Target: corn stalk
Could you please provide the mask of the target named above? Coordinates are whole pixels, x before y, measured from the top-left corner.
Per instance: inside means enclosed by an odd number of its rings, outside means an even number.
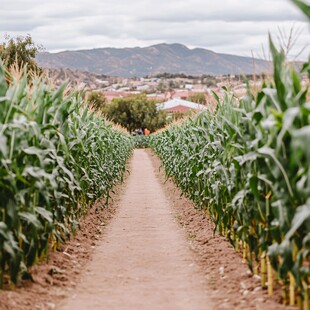
[[[250,87],[246,96],[239,100],[226,88],[223,101],[215,94],[218,103],[215,112],[204,112],[182,124],[176,124],[150,138],[150,144],[163,162],[167,177],[172,176],[176,183],[187,196],[195,202],[198,208],[206,208],[218,231],[234,232],[227,236],[236,248],[240,248],[237,240],[242,241],[244,258],[248,263],[249,267],[253,272],[253,262],[261,260],[262,287],[266,287],[268,275],[268,286],[270,295],[273,289],[272,268],[276,277],[283,283],[284,300],[286,302],[290,279],[290,296],[291,304],[295,303],[295,293],[301,291],[303,305],[308,302],[308,288],[310,276],[310,103],[307,99],[309,89],[310,63],[305,63],[299,72],[286,64],[284,52],[277,50],[270,39],[270,48],[273,56],[274,72],[274,81],[264,82],[260,90],[252,94]]]
[[[133,147],[130,136],[114,129],[105,120],[83,108],[83,98],[76,92],[65,95],[66,84],[56,89],[50,88],[43,80],[33,80],[29,83],[27,73],[23,74],[20,80],[16,79],[0,64],[0,289],[3,285],[3,276],[8,273],[13,284],[24,274],[21,272],[45,257],[50,246],[55,248],[77,230],[80,217],[84,215],[95,200],[100,197],[109,197],[109,192],[116,183],[122,180],[126,162]],[[10,85],[6,81],[6,76],[10,76]]]

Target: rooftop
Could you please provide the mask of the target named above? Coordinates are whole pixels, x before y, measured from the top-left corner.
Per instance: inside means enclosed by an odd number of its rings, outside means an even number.
[[[178,107],[183,110],[184,110],[184,107],[189,109],[198,110],[207,110],[207,107],[203,105],[189,101],[184,100],[175,98],[168,101],[158,104],[158,109],[163,110],[169,110],[174,109],[177,107]]]

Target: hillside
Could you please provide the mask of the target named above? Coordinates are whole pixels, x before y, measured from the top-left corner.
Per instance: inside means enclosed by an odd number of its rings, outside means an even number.
[[[73,87],[83,89],[96,89],[101,88],[110,84],[114,80],[107,76],[102,74],[97,74],[86,71],[76,69],[64,68],[48,68],[44,71],[48,77],[52,78],[55,84],[59,86],[65,81]]]
[[[216,53],[209,50],[200,48],[190,49],[183,45],[179,44],[160,44],[142,48],[138,47],[132,48],[103,48],[87,50],[69,51],[65,51],[57,53],[38,53],[37,60],[40,66],[47,68],[66,68],[75,69],[112,76],[131,77],[135,76],[140,77],[166,72],[173,73],[182,73],[194,75],[209,74],[209,75],[230,74],[249,74],[254,73],[253,59],[249,57],[244,57],[232,55]],[[263,60],[255,59],[255,73],[266,72],[270,70],[270,63]]]

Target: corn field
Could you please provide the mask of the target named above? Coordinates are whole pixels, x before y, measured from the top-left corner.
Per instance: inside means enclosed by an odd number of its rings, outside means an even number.
[[[302,86],[302,76],[310,77],[310,62],[305,63],[302,69],[298,71],[286,65],[284,51],[278,51],[270,39],[270,43],[274,67],[274,81],[263,84],[260,92],[254,93],[249,90],[247,95],[240,100],[227,90],[222,101],[217,96],[218,104],[215,111],[206,112],[179,125],[175,125],[153,136],[150,142],[152,147],[162,160],[167,177],[171,176],[186,195],[214,221],[216,229],[228,238],[235,248],[243,253],[243,257],[254,274],[260,274],[262,287],[267,288],[270,296],[275,286],[281,286],[284,304],[298,305],[300,309],[309,310],[310,261],[310,115],[309,84]]]
[[[83,108],[83,101],[78,93],[65,94],[65,85],[57,89],[50,88],[42,79],[34,79],[30,82],[26,72],[19,78],[14,78],[0,63],[0,233],[0,288],[4,286],[4,279],[9,278],[8,282],[15,283],[28,272],[30,266],[47,257],[49,247],[55,248],[77,230],[80,217],[86,214],[87,210],[97,198],[104,196],[108,199],[111,188],[122,179],[126,161],[130,155],[133,145],[129,135],[115,129],[100,117]]]
[[[131,137],[133,138],[134,148],[148,148],[149,146],[149,140],[150,136],[140,135],[142,136],[139,135]]]

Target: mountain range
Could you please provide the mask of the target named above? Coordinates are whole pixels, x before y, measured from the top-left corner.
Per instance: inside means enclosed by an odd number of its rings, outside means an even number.
[[[218,53],[212,51],[207,49],[199,48],[190,49],[184,45],[180,44],[169,44],[163,43],[143,48],[139,47],[129,48],[101,48],[85,50],[70,51],[66,51],[55,53],[44,52],[37,55],[37,61],[39,65],[45,68],[65,68],[76,69],[109,76],[132,77],[138,77],[151,76],[162,73],[182,73],[190,75],[250,74],[255,73],[257,74],[270,72],[271,68],[270,62],[261,59]]]

